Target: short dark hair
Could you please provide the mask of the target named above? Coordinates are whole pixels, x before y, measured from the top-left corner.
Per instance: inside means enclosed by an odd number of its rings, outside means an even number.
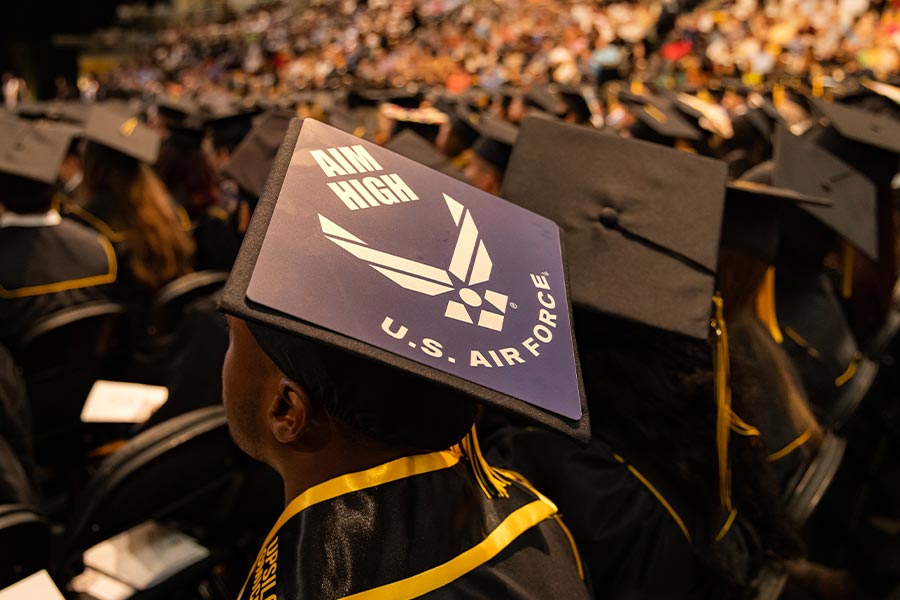
[[[54,184],[49,184],[9,174],[0,173],[0,202],[7,211],[24,214],[43,213],[51,209],[53,205],[55,190]]]
[[[354,430],[382,442],[423,450],[444,450],[459,442],[473,426],[477,412],[477,403],[455,391],[419,376],[396,369],[358,355],[248,322],[250,330],[262,348],[284,374],[298,383],[336,419]]]

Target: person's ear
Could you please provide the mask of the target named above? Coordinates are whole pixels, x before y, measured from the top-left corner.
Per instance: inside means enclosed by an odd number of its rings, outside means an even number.
[[[268,411],[267,418],[271,432],[278,441],[284,444],[293,444],[300,440],[311,426],[313,408],[308,395],[295,381],[283,377],[279,384],[277,393],[272,400]]]

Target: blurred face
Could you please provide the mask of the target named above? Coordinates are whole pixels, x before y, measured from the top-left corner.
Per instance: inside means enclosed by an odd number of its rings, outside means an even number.
[[[223,400],[230,433],[236,444],[245,452],[256,459],[264,461],[264,442],[269,438],[265,415],[269,401],[277,395],[281,376],[277,368],[261,349],[244,321],[228,316],[229,330],[229,346],[223,366]]]
[[[491,194],[498,195],[500,191],[501,177],[497,170],[489,163],[473,153],[469,163],[464,172],[466,178],[470,185]]]

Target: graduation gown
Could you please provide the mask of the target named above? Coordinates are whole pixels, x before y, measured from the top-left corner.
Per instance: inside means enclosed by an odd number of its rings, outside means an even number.
[[[290,502],[265,540],[239,597],[243,600],[277,600],[399,598],[545,599],[552,598],[578,599],[590,597],[579,573],[581,563],[568,534],[558,520],[556,506],[525,483],[515,482],[508,487],[509,498],[487,498],[459,453],[451,450],[404,457],[365,471],[343,475],[313,487]]]
[[[0,342],[13,346],[39,319],[62,309],[92,301],[104,299],[110,284],[115,283],[117,276],[117,262],[113,248],[107,240],[93,231],[73,222],[53,218],[54,212],[45,217],[16,215],[13,220],[7,213],[7,224],[0,228]]]
[[[637,452],[622,456],[600,439],[593,439],[588,447],[583,447],[554,433],[533,429],[507,427],[493,434],[483,445],[491,447],[487,457],[496,464],[510,465],[528,478],[557,504],[575,539],[597,598],[620,599],[719,599],[728,598],[718,574],[705,565],[692,545],[691,534],[702,515],[680,500],[680,494],[669,486],[646,465],[636,466]],[[717,550],[726,555],[738,581],[749,582],[758,568],[753,559],[761,556],[752,531],[738,518],[731,522],[723,518],[721,546]]]

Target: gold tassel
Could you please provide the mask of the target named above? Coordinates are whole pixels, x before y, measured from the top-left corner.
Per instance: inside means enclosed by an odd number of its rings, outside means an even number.
[[[482,455],[476,431],[476,427],[474,424],[470,431],[455,448],[468,462],[483,493],[489,498],[498,497],[505,498],[509,496],[507,489],[511,480],[505,471],[492,467]]]
[[[842,280],[842,296],[845,300],[851,298],[853,293],[854,266],[855,256],[855,248],[846,242],[843,245],[843,257]]]
[[[780,108],[784,105],[786,98],[784,86],[776,83],[772,90],[772,99],[773,103],[776,108]]]
[[[775,300],[775,267],[770,266],[767,271],[764,280],[757,293],[756,300],[756,313],[761,322],[765,325],[774,341],[779,344],[783,343],[784,337],[778,323]]]
[[[733,509],[731,498],[731,472],[728,455],[730,434],[733,430],[737,435],[750,436],[760,436],[759,430],[743,421],[731,408],[730,367],[727,331],[724,315],[724,301],[718,291],[713,298],[715,309],[715,315],[711,323],[716,340],[716,347],[714,355],[715,389],[717,411],[716,438],[720,495],[721,505],[731,513]]]

